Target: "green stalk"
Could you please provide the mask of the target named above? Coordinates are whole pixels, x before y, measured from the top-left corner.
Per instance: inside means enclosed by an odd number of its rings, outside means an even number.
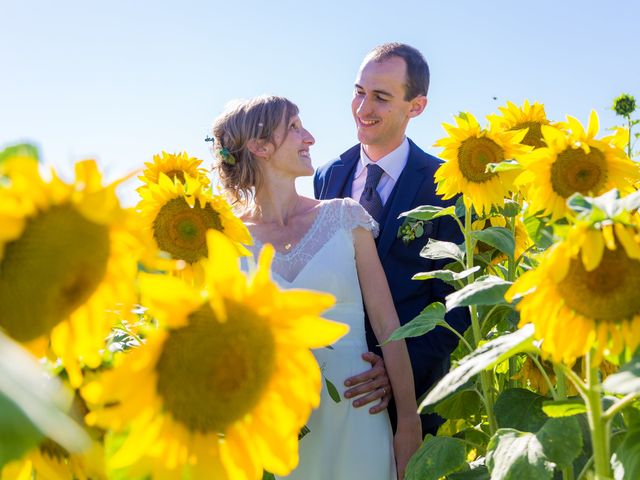
[[[517,366],[515,357],[509,357],[509,387],[513,388],[517,388],[519,386],[519,382],[513,379],[517,372]],[[514,255],[507,255],[507,281],[513,282],[515,279],[516,270],[515,253],[515,248],[514,251]],[[514,217],[507,218],[507,223],[512,234],[515,242],[515,219]]]
[[[608,423],[603,414],[602,398],[600,392],[600,383],[598,377],[598,366],[592,365],[592,357],[595,352],[593,349],[587,355],[586,361],[587,379],[587,411],[591,435],[593,450],[595,470],[595,480],[608,480],[612,478],[610,463],[609,440]]]
[[[491,436],[497,431],[497,424],[493,410],[494,400],[492,386],[492,380],[490,372],[484,371],[480,373],[483,402],[486,406],[486,410]],[[471,217],[472,215],[470,207],[466,207],[465,216],[464,232],[466,253],[466,268],[470,269],[474,267],[473,242],[471,235],[472,230],[471,225],[472,224]],[[470,305],[470,310],[471,322],[474,339],[474,348],[477,348],[482,339],[479,317],[476,305]],[[472,273],[469,277],[469,283],[473,283],[476,274]]]
[[[562,369],[556,367],[554,363],[554,372],[556,376],[556,385],[555,394],[552,386],[552,392],[555,400],[566,400],[567,398],[566,379]],[[572,480],[575,478],[574,475],[573,465],[570,465],[562,470],[563,480]]]

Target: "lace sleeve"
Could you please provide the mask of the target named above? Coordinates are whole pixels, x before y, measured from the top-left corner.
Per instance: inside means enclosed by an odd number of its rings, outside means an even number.
[[[350,198],[344,198],[342,205],[342,227],[348,229],[353,229],[357,227],[362,227],[372,232],[375,239],[379,233],[379,225],[359,203]]]

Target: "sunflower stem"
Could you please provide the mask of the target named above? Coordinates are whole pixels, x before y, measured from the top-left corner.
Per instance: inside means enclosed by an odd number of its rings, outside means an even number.
[[[604,412],[603,417],[604,421],[610,421],[616,414],[629,405],[634,402],[637,397],[640,396],[640,393],[636,392],[633,392],[628,394],[620,399]]]
[[[513,378],[517,372],[516,357],[509,357],[509,388],[517,388],[519,385],[519,381]],[[514,253],[507,256],[507,281],[512,282],[515,280],[516,266],[515,257],[515,249]],[[513,217],[506,218],[507,224],[515,240],[515,218]]]
[[[555,389],[551,384],[551,390],[554,400],[567,400],[567,390],[566,379],[563,371],[554,364],[554,372],[556,376],[556,385]],[[563,480],[572,480],[575,478],[574,474],[573,465],[570,465],[562,470]]]
[[[490,430],[492,436],[497,430],[497,424],[493,410],[494,402],[492,384],[492,372],[482,371],[480,374],[480,380],[482,391],[483,403],[485,404],[486,412]],[[464,231],[466,254],[466,268],[470,269],[474,267],[474,254],[473,256],[474,242],[471,235],[472,213],[470,205],[465,207],[465,218]],[[477,307],[476,305],[470,305],[470,310],[471,322],[474,339],[474,348],[477,348],[482,339],[480,324]],[[476,275],[472,273],[469,277],[469,284],[473,283]]]
[[[595,353],[593,348],[587,355],[586,364],[587,362],[587,412],[591,434],[595,469],[595,480],[608,480],[612,478],[610,464],[609,440],[608,423],[603,414],[603,410],[601,393],[601,386],[598,377],[598,365],[593,365],[592,358]]]

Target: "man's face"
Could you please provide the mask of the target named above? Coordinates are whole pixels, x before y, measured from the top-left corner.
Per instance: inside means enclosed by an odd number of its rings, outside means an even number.
[[[397,57],[392,57],[381,62],[365,60],[357,75],[352,103],[352,111],[357,127],[357,133],[359,141],[371,150],[385,154],[397,147],[402,142],[409,119],[422,112],[415,113],[415,102],[405,100],[406,66],[404,59]],[[427,99],[421,96],[425,104]]]

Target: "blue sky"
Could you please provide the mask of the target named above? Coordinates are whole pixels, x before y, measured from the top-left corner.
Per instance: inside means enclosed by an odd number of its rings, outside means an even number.
[[[569,113],[585,123],[592,108],[599,112],[602,129],[620,122],[609,109],[614,97],[625,91],[640,99],[640,63],[637,59],[639,2],[627,0],[613,2],[564,0],[530,2],[459,0],[364,1],[328,0],[322,2],[237,0],[225,2],[198,0],[142,2],[133,0],[90,1],[4,0],[0,10],[0,147],[28,139],[39,144],[45,162],[69,173],[75,160],[97,157],[108,178],[116,178],[142,165],[159,151],[185,151],[210,163],[208,148],[203,141],[210,123],[229,100],[267,93],[286,95],[300,106],[302,120],[317,140],[311,152],[315,166],[325,163],[355,143],[355,130],[350,110],[353,82],[362,57],[375,45],[389,41],[407,42],[422,51],[430,65],[432,77],[427,111],[409,125],[409,136],[430,153],[439,154],[433,142],[444,135],[441,125],[462,109],[482,118],[509,100],[520,104],[526,99],[544,103],[549,117],[558,121]],[[132,183],[121,192],[126,204],[135,202]],[[312,194],[309,178],[299,182],[301,192]]]

